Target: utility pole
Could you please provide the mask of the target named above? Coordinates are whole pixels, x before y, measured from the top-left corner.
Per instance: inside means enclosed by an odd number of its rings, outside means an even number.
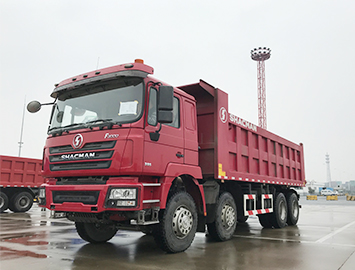
[[[25,95],[24,104],[23,110],[22,121],[21,130],[20,137],[20,141],[18,142],[19,146],[19,151],[18,155],[20,158],[21,154],[21,149],[23,144],[24,144],[22,140],[23,134],[24,121],[25,115],[26,98],[26,97]]]

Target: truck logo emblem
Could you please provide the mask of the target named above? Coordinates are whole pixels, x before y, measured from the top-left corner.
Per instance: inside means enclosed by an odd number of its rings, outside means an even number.
[[[81,134],[77,134],[73,139],[72,144],[73,148],[78,149],[82,147],[83,143],[83,136]]]
[[[227,110],[223,107],[221,107],[219,113],[220,118],[222,122],[222,123],[226,123],[227,121]]]

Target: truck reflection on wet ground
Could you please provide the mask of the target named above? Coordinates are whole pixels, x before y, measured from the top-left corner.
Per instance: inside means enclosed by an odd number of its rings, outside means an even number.
[[[119,230],[115,237],[110,242],[103,244],[88,244],[79,237],[72,222],[65,219],[51,219],[48,211],[42,211],[36,206],[27,213],[3,213],[0,217],[0,269],[16,269],[18,265],[30,265],[34,269],[158,269],[297,269],[339,269],[344,270],[351,269],[355,260],[355,204],[350,205],[344,201],[342,206],[339,202],[330,202],[327,207],[320,202],[311,201],[301,211],[301,216],[298,226],[288,226],[282,229],[263,229],[260,225],[257,217],[250,217],[246,223],[239,223],[232,240],[225,242],[215,242],[209,237],[202,233],[197,234],[192,245],[187,251],[176,254],[167,254],[160,250],[155,243],[152,236],[137,232]]]

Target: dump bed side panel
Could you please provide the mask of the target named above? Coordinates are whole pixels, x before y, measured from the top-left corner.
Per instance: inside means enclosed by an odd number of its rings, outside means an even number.
[[[216,89],[218,118],[217,131],[216,141],[217,139],[218,167],[215,172],[215,177],[220,179],[284,185],[295,186],[303,186],[305,182],[303,155],[303,146],[293,143],[232,114],[228,113],[228,95],[219,89]]]
[[[228,94],[219,89],[215,88],[203,81],[196,84],[180,87],[182,89],[195,97],[197,102],[197,109],[200,164],[204,178],[208,178],[212,177],[216,179],[229,180],[270,184],[294,186],[305,186],[305,180],[303,150],[303,146],[291,142],[238,117],[229,113],[228,106]]]
[[[0,186],[5,187],[39,187],[43,182],[44,184],[44,179],[41,175],[42,161],[39,159],[23,158],[19,157],[5,156],[0,155]]]

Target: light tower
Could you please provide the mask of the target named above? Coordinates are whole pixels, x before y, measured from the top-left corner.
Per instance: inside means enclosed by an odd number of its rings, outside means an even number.
[[[271,57],[271,52],[270,48],[262,47],[258,47],[260,48],[254,48],[251,52],[251,56],[252,60],[258,61],[257,66],[258,89],[258,125],[263,128],[265,129],[267,128],[266,113],[266,99],[265,76],[265,60],[267,60]]]

